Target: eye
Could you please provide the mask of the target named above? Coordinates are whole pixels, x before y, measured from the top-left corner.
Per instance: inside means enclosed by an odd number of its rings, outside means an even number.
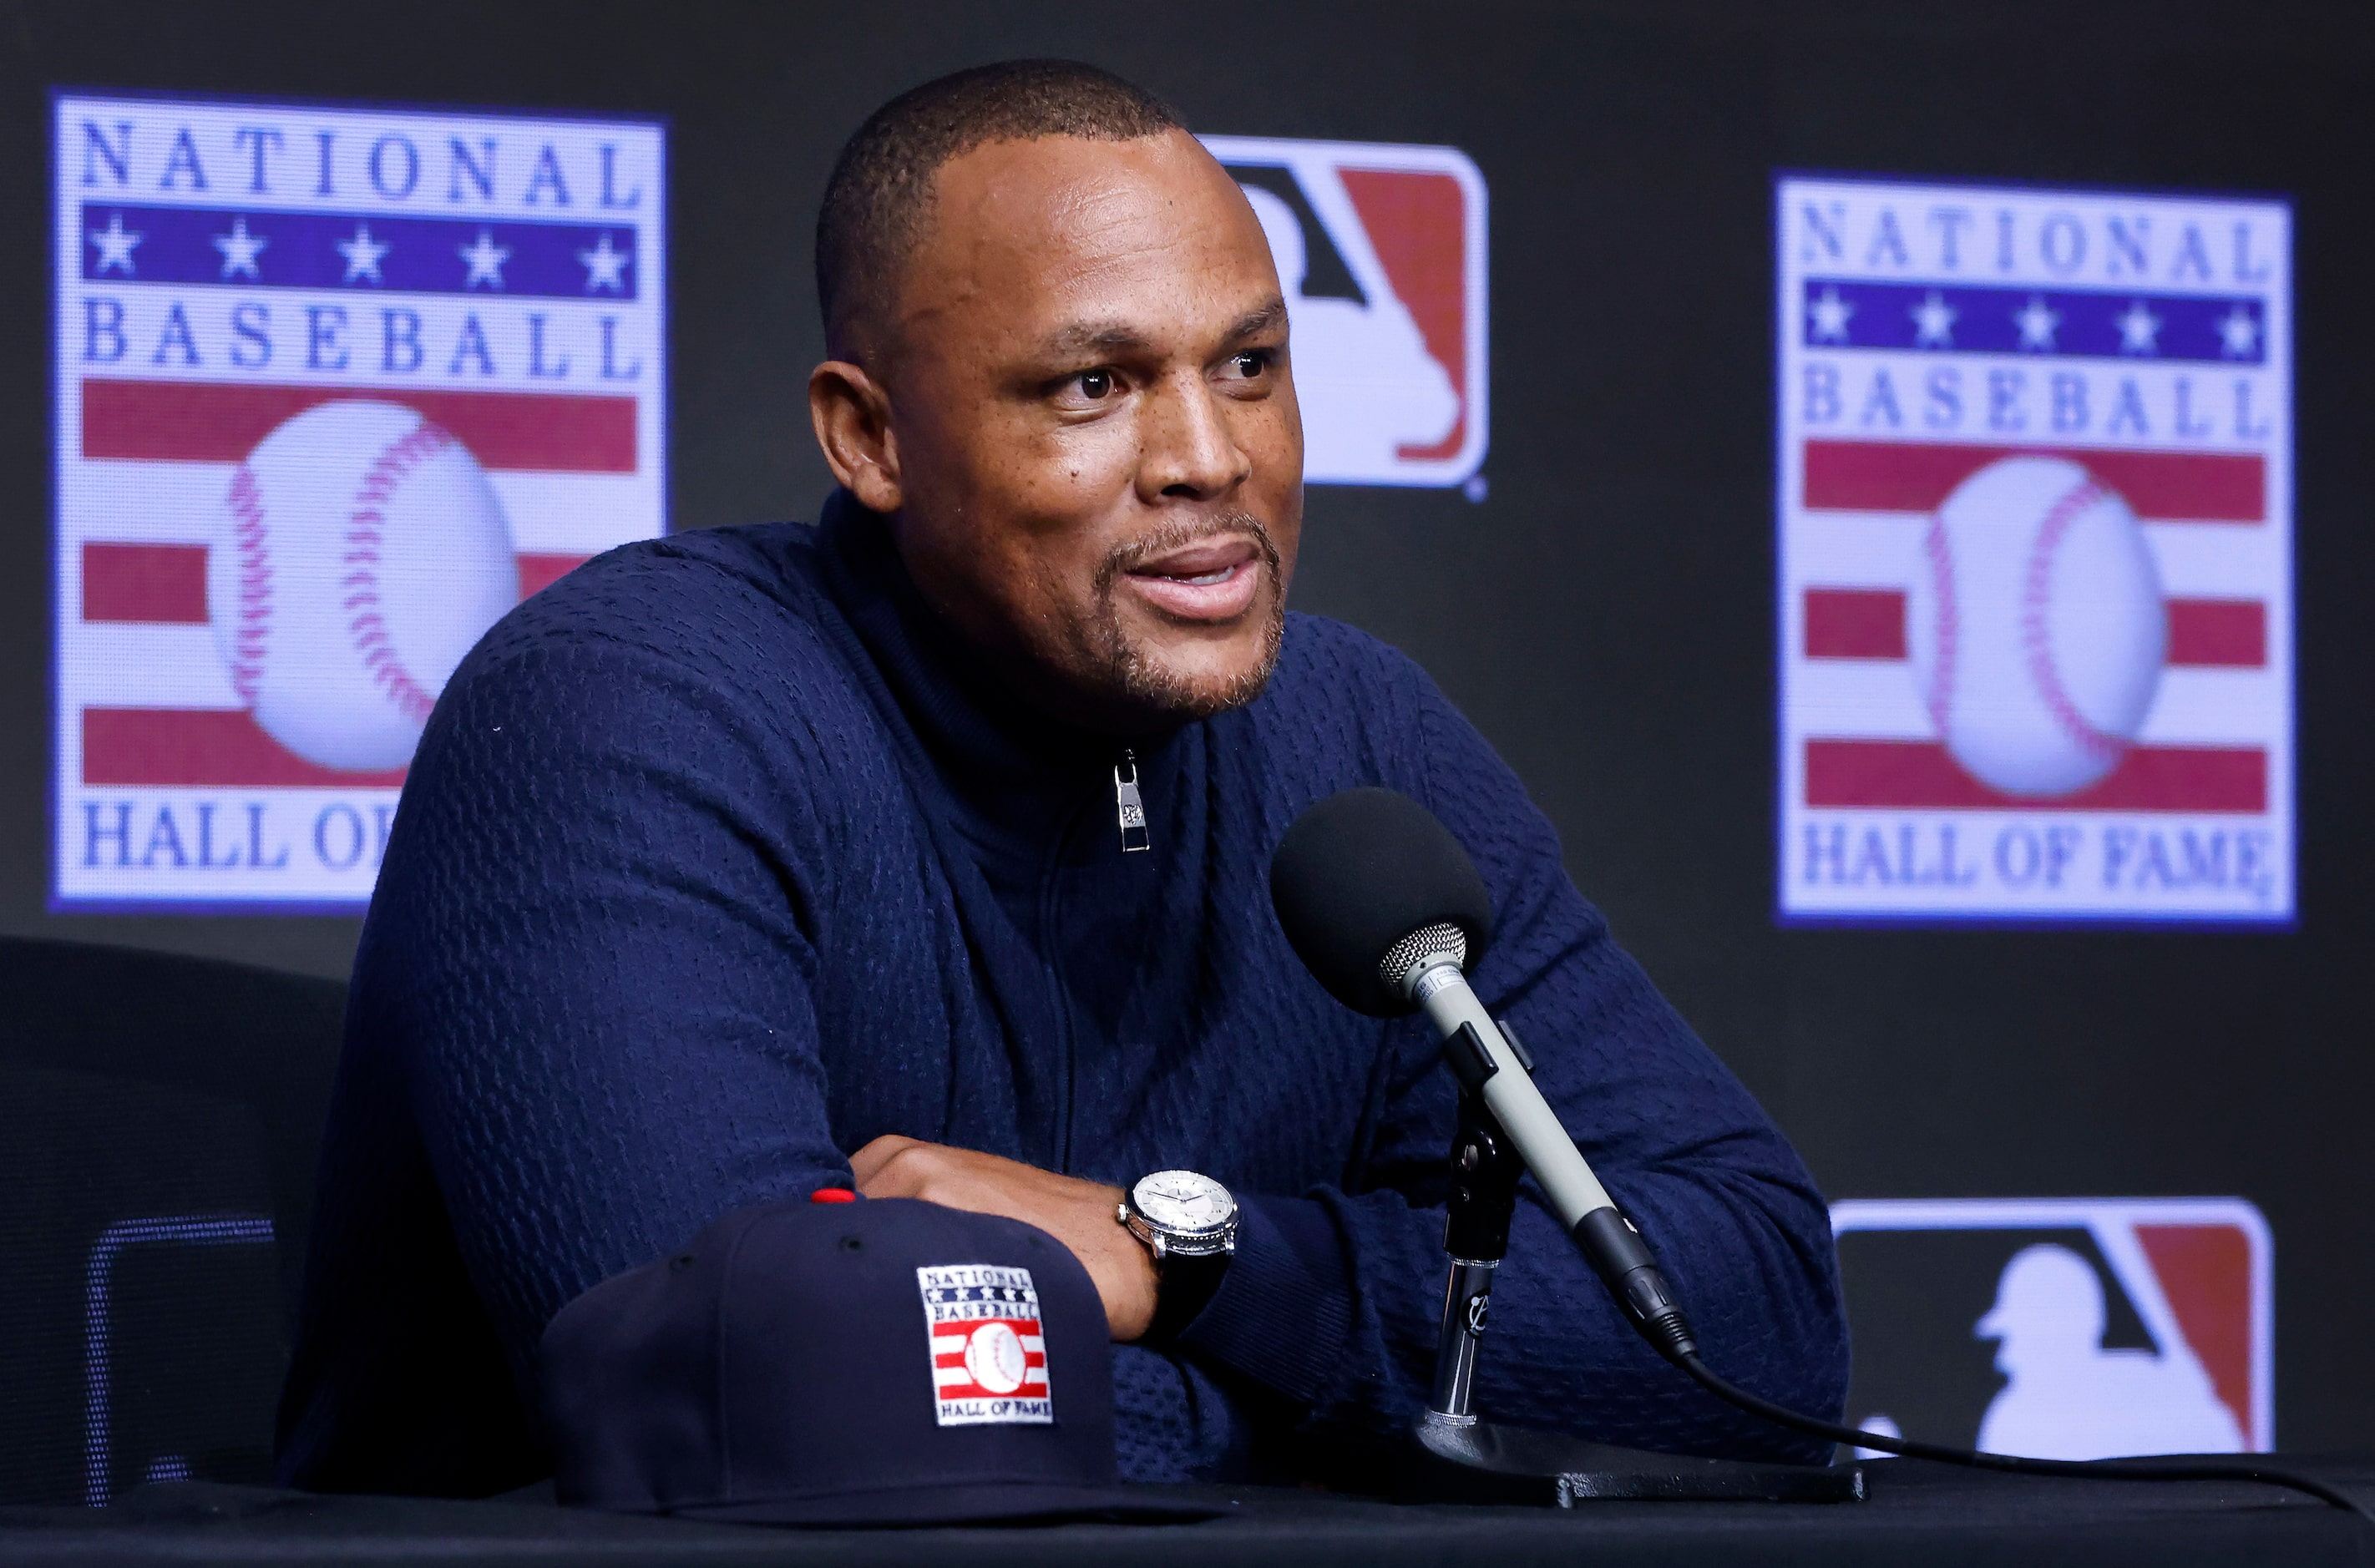
[[[1081,373],[1074,378],[1074,385],[1081,395],[1092,401],[1100,401],[1109,396],[1115,390],[1116,383],[1114,374],[1108,370],[1092,370]]]
[[[1272,348],[1245,349],[1230,357],[1223,364],[1223,379],[1242,381],[1257,380],[1267,374],[1274,366],[1278,351]]]

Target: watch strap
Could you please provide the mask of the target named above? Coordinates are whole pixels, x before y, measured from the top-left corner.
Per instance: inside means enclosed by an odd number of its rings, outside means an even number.
[[[1158,1285],[1156,1309],[1143,1342],[1158,1347],[1169,1345],[1201,1313],[1218,1289],[1232,1261],[1232,1254],[1224,1252],[1206,1255],[1171,1254],[1156,1261]]]

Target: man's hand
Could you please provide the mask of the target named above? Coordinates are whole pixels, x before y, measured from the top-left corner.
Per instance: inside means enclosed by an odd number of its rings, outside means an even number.
[[[975,1212],[1003,1216],[1035,1225],[1061,1241],[1086,1268],[1102,1297],[1113,1341],[1135,1341],[1148,1330],[1155,1308],[1157,1278],[1151,1251],[1116,1220],[1124,1189],[1055,1173],[994,1155],[892,1136],[878,1138],[855,1153],[851,1165],[858,1190],[870,1198],[912,1197]]]

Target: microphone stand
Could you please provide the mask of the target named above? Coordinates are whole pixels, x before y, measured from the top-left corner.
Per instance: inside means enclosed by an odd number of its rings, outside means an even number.
[[[1524,1163],[1479,1093],[1463,1084],[1452,1150],[1445,1244],[1449,1265],[1432,1397],[1413,1428],[1398,1490],[1409,1500],[1529,1503],[1569,1507],[1587,1498],[1840,1502],[1862,1499],[1865,1480],[1861,1468],[1756,1463],[1667,1455],[1576,1439],[1560,1433],[1487,1421],[1473,1411],[1475,1377],[1495,1273],[1504,1258]]]

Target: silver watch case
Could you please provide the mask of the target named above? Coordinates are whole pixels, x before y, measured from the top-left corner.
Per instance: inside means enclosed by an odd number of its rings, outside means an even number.
[[[1170,1256],[1195,1257],[1234,1255],[1239,1217],[1235,1200],[1221,1184],[1198,1173],[1157,1172],[1133,1185],[1117,1209],[1117,1220],[1148,1247],[1157,1261]],[[1208,1226],[1185,1229],[1156,1221],[1138,1206],[1137,1185],[1158,1175],[1189,1174],[1210,1184],[1228,1205],[1224,1218]]]

